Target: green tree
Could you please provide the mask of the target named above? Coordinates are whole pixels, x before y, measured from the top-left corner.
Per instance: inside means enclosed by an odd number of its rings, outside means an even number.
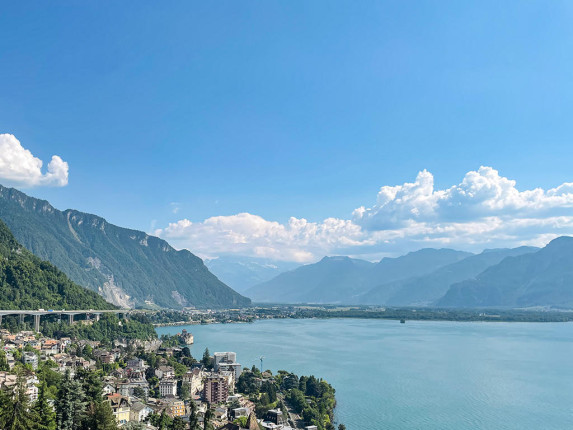
[[[29,397],[26,393],[27,389],[24,377],[20,374],[18,377],[16,386],[5,391],[0,390],[0,427],[4,430],[27,430],[34,429],[37,421],[36,417],[30,407]]]
[[[84,427],[88,430],[117,430],[118,426],[109,403],[103,399],[98,402],[92,402],[88,408],[87,416]]]
[[[237,391],[244,394],[259,394],[259,387],[257,379],[256,374],[251,371],[245,371],[240,374],[236,387]]]
[[[86,345],[83,351],[83,356],[90,359],[93,359],[93,349],[89,344],[87,345]]]
[[[319,413],[315,408],[309,407],[305,407],[302,413],[303,418],[306,424],[309,425],[317,425],[321,422],[320,421],[321,418]]]
[[[180,388],[179,390],[179,394],[181,398],[181,399],[185,400],[189,399],[190,395],[190,391],[189,384],[185,383],[182,383]]]
[[[58,399],[55,401],[58,430],[75,430],[79,428],[84,417],[86,407],[85,396],[82,385],[79,381],[70,379],[69,370],[65,375],[58,393]]]
[[[339,424],[338,429],[339,430],[346,430],[346,426],[343,424]]]
[[[288,374],[283,378],[282,383],[282,388],[286,390],[289,390],[294,388],[298,388],[299,384],[299,383],[297,375],[293,374]]]
[[[92,402],[97,403],[102,400],[103,392],[103,373],[100,371],[91,371],[87,369],[79,368],[74,378],[81,383],[84,392],[86,397],[86,402]]]
[[[274,403],[277,399],[276,389],[273,383],[269,382],[270,381],[265,381],[262,385],[260,390],[267,394],[269,399],[268,403]]]
[[[301,413],[306,405],[306,400],[302,391],[297,389],[293,389],[288,392],[286,399],[289,403],[296,413]]]
[[[35,429],[40,430],[56,430],[56,415],[52,407],[48,404],[47,397],[47,384],[45,381],[40,384],[39,388],[38,397],[37,401],[33,404],[32,410],[37,420]]]
[[[203,430],[207,430],[211,428],[212,426],[210,422],[214,416],[214,414],[213,410],[209,407],[208,407],[205,413],[204,418],[204,423]]]
[[[192,401],[189,404],[190,411],[189,418],[189,427],[188,425],[189,430],[199,430],[199,426],[197,414],[197,406],[194,400],[190,400]]]
[[[121,427],[122,429],[123,430],[145,430],[145,426],[143,423],[131,421],[125,425]]]
[[[57,368],[57,364],[51,360],[45,361],[40,361],[38,369],[36,374],[41,382],[46,382],[48,390],[47,397],[50,399],[55,399],[57,396],[57,392],[63,378],[62,374],[52,369]]]
[[[133,389],[133,396],[138,398],[140,399],[144,399],[144,401],[146,397],[146,393],[145,390],[141,387],[138,386]]]
[[[307,383],[308,377],[304,376],[301,376],[299,380],[299,390],[303,393],[305,393],[307,389]]]
[[[180,417],[175,417],[172,422],[169,428],[169,430],[186,430],[186,425],[182,418]]]
[[[8,371],[10,370],[5,353],[3,352],[5,351],[0,351],[0,371]]]
[[[149,416],[149,422],[160,430],[167,430],[171,424],[172,422],[171,418],[165,413],[165,410],[163,410],[160,415],[156,414],[153,414]]]
[[[238,424],[241,428],[246,428],[248,419],[248,417],[244,416],[240,416],[233,421],[234,424]]]
[[[206,348],[203,354],[203,356],[201,362],[205,368],[210,368],[212,367],[212,359],[208,348]]]

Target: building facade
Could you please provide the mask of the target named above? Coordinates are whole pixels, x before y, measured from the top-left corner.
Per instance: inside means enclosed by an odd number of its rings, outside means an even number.
[[[161,396],[163,397],[172,396],[176,396],[177,392],[177,381],[173,379],[162,379],[159,383],[159,391]]]
[[[226,401],[228,396],[229,390],[227,379],[219,375],[213,375],[206,378],[204,386],[204,399],[209,403],[220,403]]]

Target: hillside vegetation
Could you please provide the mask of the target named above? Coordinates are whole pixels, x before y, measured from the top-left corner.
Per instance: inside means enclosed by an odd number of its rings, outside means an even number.
[[[97,216],[73,210],[59,211],[45,201],[30,197],[17,190],[0,186],[0,218],[6,223],[20,243],[40,258],[49,261],[63,271],[74,281],[99,293],[112,303],[125,306],[152,304],[164,307],[178,308],[185,306],[208,307],[232,307],[248,305],[251,301],[234,291],[214,276],[197,256],[186,250],[177,251],[165,241],[142,232],[118,227]]]
[[[0,220],[0,309],[36,309],[40,308],[63,309],[114,309],[115,307],[104,300],[101,296],[74,283],[61,271],[48,262],[39,259],[20,245],[5,224]]]

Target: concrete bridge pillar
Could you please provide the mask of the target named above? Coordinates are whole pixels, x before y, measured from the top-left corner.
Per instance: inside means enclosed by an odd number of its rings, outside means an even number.
[[[72,314],[68,314],[68,321],[70,325],[73,325],[74,321],[74,315]]]
[[[24,322],[25,315],[22,313],[20,313],[19,316],[19,322],[21,326]]]
[[[101,315],[102,314],[98,313],[93,314],[95,315],[95,320],[98,321],[100,320]]]
[[[2,320],[3,316],[4,315],[0,314],[0,328],[2,324]]]
[[[41,331],[40,330],[40,323],[41,315],[39,314],[35,314],[34,317],[34,330],[37,332]]]

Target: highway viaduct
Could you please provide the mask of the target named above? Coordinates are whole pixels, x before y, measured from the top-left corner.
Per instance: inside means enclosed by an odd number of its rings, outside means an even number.
[[[94,316],[97,322],[100,318],[101,314],[108,313],[114,313],[127,318],[129,314],[143,311],[139,310],[122,309],[118,310],[96,310],[92,309],[86,310],[50,310],[39,309],[37,310],[0,310],[0,327],[1,327],[3,316],[10,315],[19,315],[21,324],[26,316],[34,316],[34,331],[39,332],[41,317],[45,315],[67,315],[69,323],[73,324],[75,315],[80,315],[85,314],[88,319],[92,316]]]

